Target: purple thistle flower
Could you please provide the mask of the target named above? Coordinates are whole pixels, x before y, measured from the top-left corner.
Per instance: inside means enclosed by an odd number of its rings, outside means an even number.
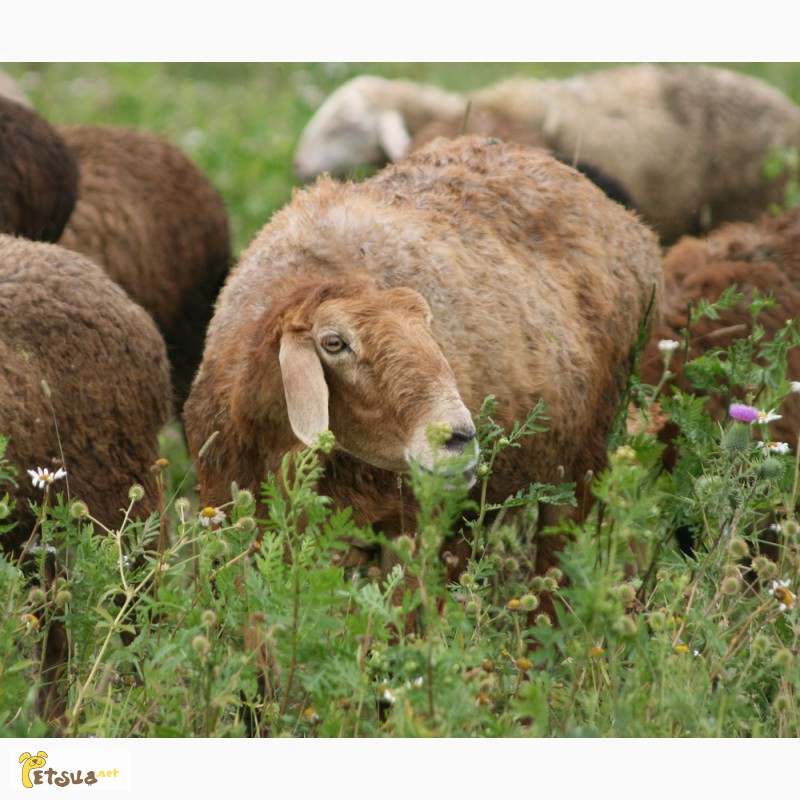
[[[747,423],[752,423],[760,418],[760,410],[754,407],[744,404],[734,403],[729,408],[729,416],[736,420]]]

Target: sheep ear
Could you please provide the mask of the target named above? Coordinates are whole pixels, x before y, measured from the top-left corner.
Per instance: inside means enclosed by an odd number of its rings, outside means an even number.
[[[309,338],[287,335],[282,338],[279,354],[279,358],[289,419],[293,431],[299,440],[310,447],[317,435],[328,429],[328,390],[321,363],[313,342]]]
[[[411,142],[411,138],[406,128],[402,115],[397,111],[386,111],[380,115],[378,124],[380,145],[390,160],[396,161],[404,157],[408,152]]]

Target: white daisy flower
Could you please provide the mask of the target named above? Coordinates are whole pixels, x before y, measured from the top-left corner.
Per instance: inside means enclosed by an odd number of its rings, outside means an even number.
[[[213,524],[222,524],[225,520],[225,514],[221,509],[209,506],[202,509],[199,514],[200,523],[205,527],[209,527]]]
[[[767,454],[786,454],[790,452],[790,448],[787,442],[766,442],[760,441],[756,443],[758,448],[762,450]]]
[[[33,470],[26,470],[31,477],[34,487],[44,489],[55,481],[66,477],[67,473],[63,467],[59,467],[57,471],[53,473],[47,468],[38,467]]]
[[[668,339],[664,339],[659,341],[657,346],[659,351],[664,352],[672,352],[676,350],[681,344],[677,341]]]
[[[775,414],[775,409],[771,409],[771,410],[767,412],[763,411],[758,411],[758,417],[753,421],[757,424],[765,424],[782,418],[782,415]]]
[[[783,612],[788,610],[793,607],[796,602],[796,596],[789,590],[790,580],[781,581],[772,580],[771,586],[768,590],[768,594],[774,598],[779,604],[779,610]]]
[[[381,694],[381,699],[388,703],[388,704],[393,705],[396,701],[396,695],[387,688],[384,688]]]

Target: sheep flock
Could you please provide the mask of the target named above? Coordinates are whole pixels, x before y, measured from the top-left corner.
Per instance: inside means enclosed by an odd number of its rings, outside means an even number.
[[[534,483],[574,483],[576,504],[539,508],[532,560],[540,575],[557,564],[569,524],[585,521],[593,506],[592,482],[608,465],[609,443],[633,376],[649,386],[692,388],[684,363],[750,334],[755,323],[746,302],[769,294],[775,301],[757,321],[768,340],[800,314],[800,210],[784,208],[793,181],[791,170],[768,177],[767,160],[800,149],[800,107],[771,84],[732,70],[700,65],[634,64],[560,78],[513,77],[468,91],[360,74],[317,101],[284,153],[296,186],[281,207],[266,213],[250,243],[236,253],[235,227],[221,190],[170,132],[44,118],[21,85],[0,71],[0,434],[10,437],[6,458],[19,476],[15,487],[0,487],[16,503],[12,531],[0,540],[5,556],[21,560],[37,547],[35,503],[44,498],[84,503],[97,526],[113,531],[125,522],[131,486],[142,492],[133,517],[151,524],[165,511],[156,470],[163,435],[181,440],[197,470],[192,502],[211,510],[230,501],[232,483],[258,497],[260,484],[280,471],[285,454],[316,446],[329,430],[336,444],[322,458],[319,492],[389,541],[405,534],[419,507],[403,475],[415,467],[441,473],[479,499],[477,414],[489,394],[496,399],[495,421],[508,431],[543,401],[548,429],[499,454],[485,500],[496,505]],[[684,341],[690,308],[717,300],[733,287],[746,297],[716,319],[696,320],[665,379],[663,341]],[[67,660],[66,639],[45,644],[53,684],[37,701],[40,715],[56,720],[65,710],[55,684]],[[390,552],[352,541],[340,564],[356,569],[377,559],[382,580],[394,566]],[[800,435],[800,393],[787,395],[776,434],[795,449]],[[731,398],[723,386],[707,394],[707,413],[722,422]],[[657,431],[667,446],[664,469],[674,464],[675,425]],[[800,379],[800,353],[790,351],[786,380]],[[231,137],[227,144],[252,156],[252,147]],[[162,519],[158,548],[170,534]]]

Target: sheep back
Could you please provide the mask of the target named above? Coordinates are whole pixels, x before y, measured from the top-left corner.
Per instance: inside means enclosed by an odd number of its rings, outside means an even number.
[[[257,235],[222,290],[210,327],[203,361],[184,411],[188,442],[195,457],[214,431],[220,432],[197,465],[205,502],[224,502],[232,480],[256,489],[268,470],[276,471],[284,452],[276,452],[269,421],[280,413],[280,373],[256,369],[251,358],[265,318],[299,276],[346,277],[354,271],[369,273],[382,288],[407,287],[424,296],[433,312],[432,332],[451,367],[463,402],[474,415],[488,394],[497,396],[497,422],[508,427],[525,417],[541,397],[547,403],[550,430],[502,453],[490,486],[497,501],[535,481],[557,481],[563,465],[566,480],[581,481],[587,469],[599,470],[606,460],[606,441],[629,370],[638,328],[661,281],[660,253],[653,233],[573,169],[538,151],[473,136],[445,142],[440,139],[361,183],[340,183],[326,177],[296,195]],[[358,523],[391,526],[389,518],[398,505],[397,478],[343,454],[334,454],[322,489],[339,504],[352,506]],[[233,396],[247,397],[247,409],[232,409]]]
[[[0,432],[11,437],[7,456],[18,471],[16,518],[20,524],[4,537],[4,547],[19,545],[28,538],[33,523],[27,500],[42,500],[42,491],[33,487],[26,469],[66,467],[68,479],[54,483],[52,491],[85,501],[94,517],[112,528],[121,524],[130,486],[137,483],[145,488],[145,497],[134,510],[144,518],[156,508],[156,486],[150,470],[158,455],[157,434],[170,413],[170,385],[165,343],[152,320],[94,262],[60,247],[0,235]],[[42,381],[49,387],[50,397],[43,390]]]
[[[0,96],[0,233],[20,235],[32,240],[55,242],[61,234],[74,207],[78,189],[78,169],[73,155],[57,131],[35,111],[7,97]]]
[[[697,65],[667,65],[639,64],[592,72],[563,81],[513,78],[473,94],[474,109],[498,115],[504,127],[513,121],[512,139],[521,143],[541,147],[589,162],[618,181],[630,192],[636,207],[667,244],[686,234],[698,234],[727,221],[754,221],[773,202],[781,202],[784,180],[767,181],[763,174],[763,163],[771,148],[800,145],[800,108],[777,89],[755,78],[727,70]]]
[[[176,400],[183,401],[201,357],[205,332],[217,294],[231,263],[227,213],[221,198],[204,174],[178,149],[156,135],[134,129],[87,125],[60,127],[61,134],[75,154],[80,168],[80,189],[76,208],[58,244],[93,258],[139,304],[153,316],[165,339],[172,366]]]

